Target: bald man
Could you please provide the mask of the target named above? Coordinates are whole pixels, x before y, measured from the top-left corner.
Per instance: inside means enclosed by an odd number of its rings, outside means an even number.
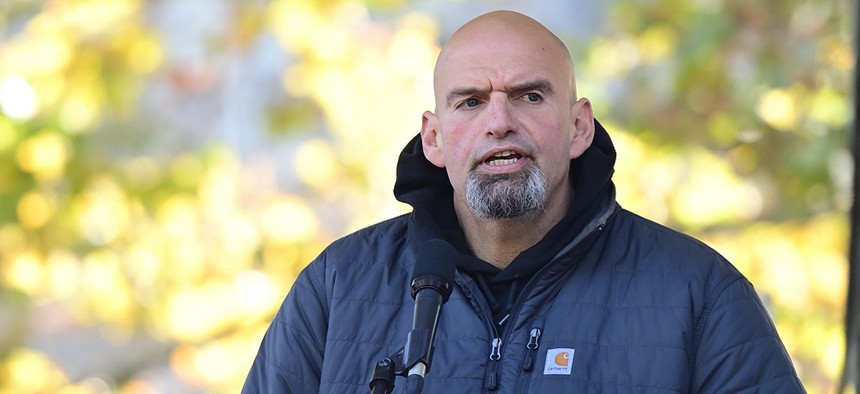
[[[768,315],[751,285],[729,262],[701,242],[632,214],[618,206],[611,178],[616,155],[607,131],[594,119],[590,101],[576,96],[573,64],[566,46],[540,23],[520,13],[501,11],[478,16],[454,33],[439,55],[434,76],[436,110],[423,113],[421,133],[408,143],[398,160],[395,197],[413,207],[413,212],[369,227],[334,242],[301,273],[266,333],[243,389],[246,393],[368,392],[374,365],[385,357],[396,356],[413,330],[413,299],[409,289],[416,270],[455,265],[450,297],[439,315],[432,356],[424,377],[423,392],[438,393],[593,393],[796,393],[805,392]],[[410,360],[395,357],[395,373],[406,372]],[[441,242],[448,252],[429,252],[422,246]],[[395,378],[395,393],[417,387]]]

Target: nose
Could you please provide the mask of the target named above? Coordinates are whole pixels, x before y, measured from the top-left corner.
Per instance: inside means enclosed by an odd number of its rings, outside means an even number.
[[[515,132],[515,121],[512,112],[511,104],[507,97],[504,93],[499,92],[491,95],[488,106],[488,114],[489,118],[487,124],[487,134],[496,138],[503,138],[510,133]]]

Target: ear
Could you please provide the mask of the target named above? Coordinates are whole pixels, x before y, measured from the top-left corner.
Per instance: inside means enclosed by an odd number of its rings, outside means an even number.
[[[570,158],[575,159],[582,155],[588,147],[592,144],[595,130],[593,113],[590,101],[586,98],[581,98],[572,105],[571,112],[571,133]]]
[[[425,111],[422,117],[421,137],[424,154],[428,161],[441,168],[445,167],[441,136],[438,130],[438,117],[433,113],[429,111]]]

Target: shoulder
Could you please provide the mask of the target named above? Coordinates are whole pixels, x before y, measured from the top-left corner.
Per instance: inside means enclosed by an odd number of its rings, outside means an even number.
[[[409,235],[409,222],[412,214],[405,214],[361,229],[336,240],[323,250],[323,255],[330,262],[338,261],[346,259],[353,261],[365,259],[372,259],[376,260],[384,256],[388,256],[405,247],[411,237]]]
[[[621,242],[636,248],[637,252],[644,257],[654,257],[656,262],[690,268],[708,268],[714,265],[720,268],[739,274],[737,270],[718,252],[700,240],[686,234],[645,218],[626,210],[621,210],[613,227],[612,235],[616,242]]]
[[[320,287],[329,288],[337,283],[361,281],[363,277],[374,276],[378,277],[384,273],[404,272],[409,270],[404,263],[411,261],[410,255],[413,243],[409,228],[412,214],[405,214],[364,228],[363,228],[334,241],[329,245],[303,270],[303,274],[311,277]]]
[[[671,292],[681,288],[698,295],[698,299],[713,300],[730,285],[738,281],[747,282],[743,275],[723,256],[705,243],[691,236],[644,218],[626,210],[621,210],[612,224],[608,226],[609,234],[604,252],[611,262],[615,273],[625,273],[631,277],[658,285],[666,291]]]

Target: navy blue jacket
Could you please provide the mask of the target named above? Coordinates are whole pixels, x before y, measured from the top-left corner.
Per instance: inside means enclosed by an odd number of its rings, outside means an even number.
[[[751,284],[723,257],[697,240],[630,213],[617,205],[611,187],[608,193],[596,193],[576,226],[523,286],[502,329],[493,323],[487,299],[471,274],[458,269],[453,293],[441,312],[432,365],[426,377],[424,393],[748,393],[804,393],[804,389],[768,315]],[[418,245],[431,234],[447,239],[447,229],[425,219],[427,203],[411,213],[366,228],[334,242],[300,274],[265,335],[242,393],[367,393],[373,364],[403,347],[411,326],[414,302],[408,290]],[[404,392],[405,380],[397,378],[395,392]],[[603,146],[609,141],[602,127],[598,127]],[[430,184],[442,178],[421,174]],[[400,197],[406,189],[399,183]]]

